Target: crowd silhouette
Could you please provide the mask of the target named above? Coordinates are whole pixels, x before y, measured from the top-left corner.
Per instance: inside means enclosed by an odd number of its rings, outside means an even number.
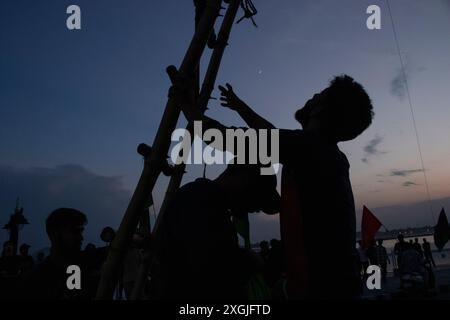
[[[5,241],[0,261],[0,299],[5,300],[15,299],[36,300],[90,300],[94,299],[102,268],[115,235],[114,228],[105,227],[99,237],[107,245],[100,247],[88,242],[82,250],[84,228],[87,222],[86,214],[72,208],[59,208],[51,213],[46,221],[46,231],[51,243],[50,252],[47,257],[41,250],[35,260],[29,253],[29,244],[21,244],[18,254],[14,253],[12,242]],[[204,247],[196,243],[188,257],[182,248],[163,250],[157,271],[153,270],[154,279],[146,284],[145,297],[149,299],[170,299],[183,298],[195,299],[242,298],[269,299],[274,298],[273,288],[284,279],[285,273],[283,266],[281,242],[273,238],[270,242],[262,241],[259,253],[239,247],[233,240],[223,247],[212,247],[205,257]],[[136,232],[123,262],[120,275],[117,280],[115,300],[130,299],[137,275],[137,271],[146,247],[144,243],[151,239],[145,239],[142,233]],[[67,267],[71,265],[78,265],[81,270],[81,289],[72,290],[67,287]],[[172,255],[171,260],[167,262],[167,255]],[[176,258],[178,264],[171,265]]]
[[[246,249],[239,245],[231,223],[217,211],[210,217],[218,221],[209,221],[199,213],[196,219],[189,219],[184,210],[190,210],[196,202],[185,197],[181,212],[173,209],[173,217],[164,221],[171,227],[164,227],[164,244],[160,250],[157,266],[151,270],[152,280],[146,282],[144,296],[148,299],[186,299],[193,300],[242,299],[285,300],[286,296],[287,272],[282,241],[275,239],[260,242],[258,248]],[[99,238],[106,244],[100,247],[88,242],[82,250],[83,233],[87,218],[81,211],[68,208],[61,208],[52,212],[46,220],[46,231],[51,243],[50,254],[46,257],[42,251],[34,259],[29,253],[30,245],[20,244],[18,255],[14,251],[14,244],[9,241],[4,242],[0,261],[0,299],[66,300],[94,300],[102,268],[115,235],[114,228],[104,227]],[[399,276],[401,287],[414,280],[425,289],[435,287],[435,277],[432,269],[435,264],[429,242],[424,237],[421,245],[416,237],[413,243],[405,240],[401,233],[390,257],[380,238],[365,250],[359,240],[357,249],[361,283],[368,279],[367,269],[370,264],[380,266],[383,284],[388,280],[387,264],[394,265],[394,276]],[[145,238],[144,233],[138,231],[134,236],[123,262],[115,293],[115,300],[130,299],[139,266],[146,248],[145,243],[154,240]],[[82,269],[81,290],[71,290],[67,288],[67,266],[76,264]],[[199,179],[180,190],[179,197],[192,196],[191,188],[197,188],[201,194],[213,187],[204,179]],[[206,207],[205,215],[211,214],[214,206],[221,202],[210,197],[211,207]],[[194,229],[208,228],[209,234],[190,235]],[[220,233],[226,223],[230,229]],[[202,240],[206,235],[208,242]]]
[[[428,289],[433,289],[435,286],[435,276],[433,270],[436,265],[432,253],[430,244],[425,237],[421,245],[418,238],[406,242],[403,234],[399,234],[392,252],[391,258],[383,244],[382,238],[374,242],[367,248],[363,248],[361,241],[358,241],[358,248],[360,271],[363,282],[368,278],[367,269],[369,265],[375,265],[380,267],[383,282],[387,282],[388,264],[392,264],[393,268],[393,274],[400,278],[400,288],[404,288],[407,284],[411,284],[420,289],[424,292]]]

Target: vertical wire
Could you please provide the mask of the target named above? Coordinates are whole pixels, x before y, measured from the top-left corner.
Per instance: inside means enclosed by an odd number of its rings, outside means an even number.
[[[429,204],[431,217],[434,223],[436,223],[436,219],[433,210],[432,201],[430,192],[429,187],[428,180],[425,168],[421,146],[416,122],[415,115],[409,88],[405,67],[404,61],[401,52],[397,32],[389,0],[386,0],[389,13],[392,25],[393,32],[397,50],[401,66],[402,73],[410,109],[412,121],[415,133],[417,144],[418,151],[424,177],[424,182]]]

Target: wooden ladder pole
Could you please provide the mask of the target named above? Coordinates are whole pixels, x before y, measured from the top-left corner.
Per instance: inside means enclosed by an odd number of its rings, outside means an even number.
[[[180,108],[177,104],[176,98],[170,97],[166,105],[165,110],[153,143],[151,155],[144,161],[144,167],[137,185],[110,249],[102,270],[101,277],[96,296],[96,300],[112,299],[120,266],[123,261],[125,254],[149,196],[161,172],[161,167],[165,160],[171,141],[171,135],[176,126],[180,112]],[[219,14],[222,0],[207,0],[206,7],[200,20],[199,24],[179,69],[180,76],[187,77],[192,77],[203,53],[208,39],[215,22]]]
[[[200,93],[198,104],[199,109],[205,112],[212,93],[225,49],[240,5],[240,0],[231,0],[225,15],[219,32],[217,38],[217,43],[212,53],[204,79]],[[165,195],[163,202],[153,228],[153,238],[155,241],[153,248],[153,256],[149,259],[145,260],[141,265],[138,272],[138,276],[130,299],[140,299],[145,282],[145,280],[153,263],[154,258],[159,246],[158,233],[160,223],[170,202],[171,202],[182,181],[183,175],[187,166],[183,163],[176,166],[174,172],[171,176]],[[193,128],[192,123],[189,123],[186,128],[192,138],[193,136]]]

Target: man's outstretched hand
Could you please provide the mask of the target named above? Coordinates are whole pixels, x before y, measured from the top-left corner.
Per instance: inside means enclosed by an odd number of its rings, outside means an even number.
[[[219,85],[218,89],[219,88],[221,92],[221,96],[220,100],[222,101],[221,105],[235,111],[238,111],[247,105],[234,93],[232,86],[228,83],[226,83],[226,88],[220,85]]]
[[[249,106],[243,101],[235,94],[231,85],[227,82],[226,88],[222,86],[218,86],[221,92],[221,96],[220,100],[222,101],[221,105],[237,112],[241,118],[245,121],[250,128],[259,129],[275,129],[274,125],[253,111],[251,107]]]

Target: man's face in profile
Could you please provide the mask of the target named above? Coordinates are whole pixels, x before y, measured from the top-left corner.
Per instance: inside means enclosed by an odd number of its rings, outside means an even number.
[[[295,117],[297,121],[301,124],[304,131],[311,124],[311,120],[318,117],[323,114],[326,107],[326,88],[323,92],[317,93],[310,99],[305,103],[304,107],[300,109],[295,113]]]

